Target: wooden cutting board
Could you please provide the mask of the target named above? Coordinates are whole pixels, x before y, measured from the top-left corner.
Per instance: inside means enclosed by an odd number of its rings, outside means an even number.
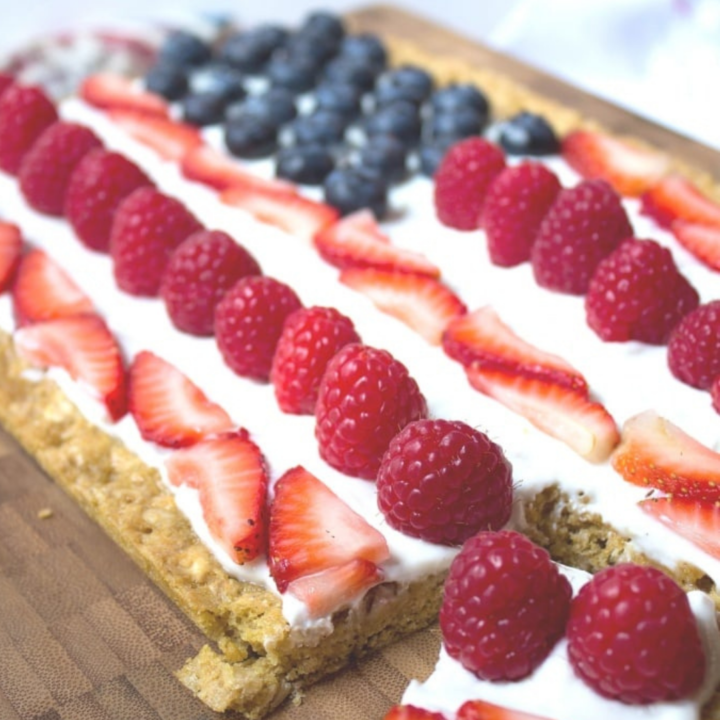
[[[84,513],[36,467],[12,439],[0,430],[0,720],[208,720],[221,718],[192,697],[174,678],[172,673],[204,644],[204,636],[167,600]],[[720,153],[641,119],[508,58],[392,7],[371,7],[350,16],[354,30],[386,33],[421,44],[423,50],[499,71],[598,120],[611,129],[643,137],[703,169],[718,173]],[[399,699],[409,678],[424,678],[433,668],[439,645],[437,628],[415,635],[311,689],[301,705],[284,707],[273,716],[279,720],[380,720],[388,708]]]

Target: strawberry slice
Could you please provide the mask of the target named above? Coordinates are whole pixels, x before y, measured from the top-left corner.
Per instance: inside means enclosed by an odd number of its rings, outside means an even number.
[[[328,568],[318,573],[297,578],[288,584],[287,591],[302,601],[307,607],[310,618],[322,617],[349,603],[369,589],[383,581],[385,573],[373,563],[364,559],[355,559],[341,565]]]
[[[672,231],[678,242],[682,245],[698,259],[714,270],[720,270],[720,225],[711,226],[679,220],[672,223]]]
[[[683,220],[689,222],[720,227],[720,205],[706,196],[689,180],[677,174],[673,174],[666,177],[650,188],[641,197],[641,213],[651,217],[663,227],[670,228],[675,220]]]
[[[543,351],[522,340],[503,322],[492,307],[485,306],[470,313],[457,317],[450,321],[442,337],[443,348],[448,355],[465,366],[474,363],[483,368],[501,370],[549,381],[584,394],[588,393],[587,382],[581,374],[561,357]]]
[[[264,459],[260,450],[248,437],[246,431],[238,431],[204,439],[189,447],[176,450],[165,463],[170,481],[176,485],[187,484],[198,489],[205,521],[212,536],[236,563],[242,564],[252,561],[264,551],[267,531],[266,506],[268,475]]]
[[[85,387],[92,396],[104,403],[112,420],[117,420],[124,415],[126,408],[126,391],[125,372],[119,347],[114,337],[101,318],[94,314],[63,317],[37,323],[18,329],[15,334],[15,343],[21,357],[33,365],[45,368],[57,366],[65,369],[71,377]]]
[[[720,500],[720,454],[704,446],[672,423],[653,411],[646,411],[627,420],[623,426],[621,443],[613,455],[612,464],[616,471],[627,481],[637,485],[655,488],[669,494],[709,501]]]
[[[270,509],[269,562],[270,571],[280,592],[285,592],[292,581],[361,559],[378,565],[390,556],[385,538],[318,479],[302,467],[298,466],[286,472],[275,485],[275,495]]]
[[[639,196],[668,173],[669,162],[666,156],[656,151],[635,146],[623,140],[598,132],[580,130],[572,132],[565,137],[562,144],[562,156],[570,166],[586,179],[602,179],[609,183],[619,194],[629,196]]]
[[[460,708],[456,716],[456,720],[550,720],[546,717],[528,713],[499,706],[489,702],[481,700],[472,700],[464,703]]]
[[[114,109],[109,112],[109,117],[137,141],[147,146],[159,154],[165,160],[180,161],[184,155],[193,149],[201,145],[203,141],[200,132],[196,127],[159,116],[148,115],[137,111],[121,109]]]
[[[367,295],[380,310],[399,319],[417,332],[433,345],[439,345],[444,331],[450,321],[466,312],[466,306],[448,287],[438,280],[423,275],[377,270],[373,268],[349,268],[341,272],[340,281],[351,288]]]
[[[0,221],[0,293],[5,291],[11,284],[15,276],[16,271],[20,263],[22,248],[22,237],[19,229],[16,225],[9,223]]]
[[[166,447],[180,447],[194,444],[206,436],[233,430],[233,423],[223,408],[208,399],[202,391],[180,371],[168,362],[148,351],[141,351],[134,359],[130,367],[128,376],[129,380],[128,397],[129,409],[144,439]]]
[[[314,237],[314,245],[324,260],[341,269],[353,267],[371,267],[381,270],[414,273],[436,278],[440,276],[440,270],[421,254],[391,245],[389,239],[380,229],[372,212],[368,210],[361,210],[345,217],[321,231]]]
[[[80,96],[91,105],[104,110],[123,109],[160,117],[168,117],[168,103],[159,95],[142,89],[128,78],[110,73],[99,73],[87,77],[83,82],[80,88]]]
[[[335,222],[339,216],[338,211],[326,204],[308,199],[292,191],[248,186],[232,187],[222,192],[220,198],[225,204],[243,209],[260,220],[306,240],[310,240],[325,227]]]
[[[65,271],[62,267],[43,251],[35,249],[24,256],[20,263],[12,290],[13,308],[17,323],[21,326],[35,322],[82,314],[91,314],[95,311],[92,302]]]
[[[386,715],[383,720],[446,720],[445,716],[440,713],[430,711],[423,708],[419,708],[411,705],[396,705],[391,708]]]
[[[606,460],[620,439],[616,424],[603,405],[589,399],[584,392],[579,392],[543,379],[527,377],[506,370],[484,368],[472,363],[466,370],[470,384],[476,389],[500,402],[511,410],[521,415],[543,432],[563,442],[588,461],[596,463]]]

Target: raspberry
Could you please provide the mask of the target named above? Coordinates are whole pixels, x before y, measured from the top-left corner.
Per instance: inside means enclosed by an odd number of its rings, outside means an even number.
[[[484,434],[463,423],[443,420],[419,420],[408,425],[392,440],[382,460],[377,479],[379,507],[390,525],[405,534],[432,542],[450,545],[459,545],[481,530],[498,530],[509,520],[512,507],[512,468],[500,448]]]
[[[179,201],[163,194],[151,187],[141,187],[132,192],[118,205],[112,224],[109,245],[114,264],[114,273],[118,286],[129,294],[143,296],[157,296],[163,273],[174,248],[190,235],[201,229],[201,225]]]
[[[485,680],[518,680],[528,675],[541,663],[564,632],[570,608],[571,586],[552,561],[548,553],[514,531],[481,532],[468,540],[453,562],[445,585],[444,598],[440,613],[440,625],[446,650],[468,670]]]
[[[87,153],[76,166],[71,175],[65,198],[65,215],[82,243],[89,248],[104,252],[109,250],[110,231],[115,211],[122,200],[138,187],[153,185],[148,176],[133,163],[118,153],[96,148]]]
[[[687,697],[698,689],[704,678],[705,658],[698,629],[686,595],[676,583],[657,569],[629,564],[620,564],[600,572],[582,588],[572,603],[567,630],[569,658],[576,674],[601,695],[632,704],[645,704]]]
[[[211,336],[214,332],[214,320],[215,308],[227,291],[241,278],[261,274],[261,268],[253,256],[224,232],[201,230],[187,238],[173,251],[163,276],[160,292],[172,323],[181,331],[200,336]]]
[[[671,372],[682,382],[700,389],[710,389],[713,382],[720,374],[720,299],[697,307],[680,321],[671,334],[668,346],[668,361]]]
[[[537,162],[525,162],[517,166],[506,168],[495,178],[488,191],[483,209],[483,226],[486,232],[490,259],[496,265],[506,267],[515,266],[530,259],[530,251],[541,222],[562,187],[555,174]]]
[[[57,112],[53,103],[40,88],[32,86],[12,85],[0,95],[0,168],[10,174],[17,174],[23,158],[34,142],[46,128],[58,120]]]
[[[618,196],[606,182],[599,180],[590,180],[579,183],[576,187],[561,190],[542,222],[531,251],[531,259],[537,284],[552,290],[579,295],[586,293],[593,273],[601,260],[609,254],[625,239],[633,236],[633,231]]]
[[[486,193],[492,182],[505,166],[504,154],[498,147],[479,137],[473,137],[456,144],[447,151],[434,176],[434,196],[437,215],[442,224],[460,230],[476,230],[480,225],[482,208]]]
[[[279,406],[283,412],[298,414],[314,414],[320,382],[330,359],[346,344],[362,342],[351,320],[333,308],[313,307],[298,309],[286,319],[273,359],[271,378]]]
[[[20,188],[28,204],[39,212],[56,216],[62,216],[64,210],[66,194],[72,172],[83,157],[94,148],[100,147],[102,143],[90,129],[75,123],[58,121],[42,132],[23,159],[18,174]]]
[[[383,456],[393,437],[409,423],[427,416],[427,408],[425,398],[403,364],[392,357],[388,352],[359,344],[350,344],[340,350],[329,363],[320,385],[316,409],[316,433],[321,457],[332,466],[348,475],[371,479],[375,478]]]
[[[588,324],[602,340],[619,342],[633,340],[659,345],[666,343],[673,328],[689,312],[695,309],[699,302],[699,294],[677,269],[670,251],[652,240],[627,239],[599,264],[591,280],[585,302]]]
[[[14,79],[12,75],[8,73],[4,72],[0,72],[0,97],[4,92],[8,88],[14,83]]]
[[[215,333],[218,346],[226,364],[238,375],[264,381],[268,380],[275,350],[285,319],[302,305],[294,291],[288,286],[272,278],[263,276],[250,276],[239,280],[224,296],[215,309]]]

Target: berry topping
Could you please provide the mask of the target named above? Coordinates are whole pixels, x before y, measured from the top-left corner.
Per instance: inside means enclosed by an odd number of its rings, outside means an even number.
[[[307,57],[296,53],[292,55],[283,55],[273,56],[265,70],[272,87],[285,89],[298,94],[311,90],[315,84],[317,71],[315,63]]]
[[[669,228],[675,220],[683,220],[689,222],[720,227],[720,205],[703,194],[692,182],[680,175],[671,174],[663,178],[644,193],[641,197],[641,212],[651,217],[663,227]]]
[[[385,66],[387,62],[387,52],[382,41],[377,35],[367,33],[344,36],[339,49],[339,56],[351,59],[371,65],[377,70],[382,70]]]
[[[277,148],[277,127],[253,115],[245,114],[226,122],[224,133],[225,144],[230,152],[237,157],[249,159],[255,159],[265,157],[275,152]]]
[[[456,141],[480,134],[483,128],[485,118],[478,111],[471,108],[462,108],[452,112],[443,111],[434,113],[425,123],[424,132],[429,139],[450,138]]]
[[[280,88],[269,88],[266,92],[248,97],[244,102],[232,106],[232,110],[228,108],[227,119],[232,120],[242,116],[251,116],[273,127],[278,128],[296,117],[297,111],[294,95],[287,90]]]
[[[525,162],[517,166],[505,168],[490,185],[484,202],[482,222],[486,232],[490,259],[497,266],[512,267],[530,259],[531,248],[543,219],[561,190],[561,186],[556,176],[541,164],[534,162]]]
[[[700,389],[709,390],[714,380],[720,375],[720,299],[700,306],[683,318],[671,334],[668,346],[668,364],[673,375],[684,383]]]
[[[379,78],[375,91],[375,97],[377,105],[382,105],[402,99],[418,105],[429,97],[433,89],[433,81],[428,72],[418,66],[406,65],[387,72]]]
[[[211,57],[211,48],[200,37],[185,31],[175,31],[168,35],[161,46],[158,54],[160,62],[188,67],[200,66],[209,61]]]
[[[392,135],[378,135],[370,138],[360,151],[359,160],[360,165],[385,178],[389,184],[402,181],[407,176],[407,166],[406,162],[407,152],[404,144]]]
[[[279,42],[272,38],[268,33],[263,33],[258,29],[249,32],[234,34],[227,38],[219,49],[218,54],[219,61],[242,72],[255,73],[260,72]]]
[[[601,695],[630,704],[647,704],[688,697],[698,689],[704,678],[706,661],[697,625],[685,593],[674,581],[655,568],[626,564],[620,564],[599,572],[581,589],[573,601],[567,629],[569,658],[576,674]]]
[[[80,88],[79,94],[85,101],[94,106],[106,110],[125,110],[162,117],[168,117],[168,105],[164,98],[151,92],[143,91],[131,80],[123,76],[107,73],[99,73],[85,79]]]
[[[539,156],[557,154],[561,151],[561,145],[553,129],[544,117],[528,112],[520,112],[503,123],[500,130],[499,143],[508,154],[515,155],[524,155]]]
[[[370,138],[379,135],[391,135],[400,141],[409,148],[417,144],[420,140],[422,125],[418,109],[414,104],[404,100],[399,100],[382,106],[366,118],[364,128],[366,135]]]
[[[480,226],[482,210],[487,192],[492,182],[505,166],[505,159],[501,150],[482,138],[470,138],[454,145],[446,153],[434,176],[435,183],[434,194],[436,211],[441,224],[460,230],[475,230]]]
[[[14,279],[16,271],[20,263],[23,241],[19,228],[15,225],[7,222],[0,221],[0,293],[4,292],[12,283]]]
[[[275,351],[286,318],[302,305],[294,291],[288,286],[272,278],[263,276],[251,276],[240,279],[226,294],[215,309],[215,333],[218,346],[226,364],[238,375],[264,381],[268,380]]]
[[[14,82],[14,76],[8,73],[0,71],[0,95],[2,95],[6,89],[10,87]]]
[[[181,113],[183,121],[191,125],[202,127],[221,123],[225,114],[225,109],[228,102],[227,98],[219,92],[205,91],[203,92],[194,92],[184,97],[181,103]]]
[[[431,98],[431,106],[434,113],[454,113],[460,110],[468,108],[477,111],[483,118],[483,126],[489,112],[489,103],[486,97],[478,88],[471,84],[451,84],[435,91]]]
[[[341,348],[348,344],[362,342],[351,320],[333,308],[312,307],[298,309],[286,318],[275,352],[270,377],[280,409],[284,412],[298,414],[314,414],[320,383],[328,363]]]
[[[720,225],[712,226],[678,220],[672,223],[672,231],[678,242],[698,259],[712,269],[720,271]]]
[[[224,99],[226,103],[233,101],[241,100],[246,97],[245,76],[238,70],[223,64],[212,63],[205,66],[200,71],[193,74],[191,85],[194,93],[203,94],[207,93],[218,96]]]
[[[331,83],[353,87],[362,93],[371,90],[374,84],[377,71],[375,66],[351,58],[339,56],[330,61],[325,67],[323,71],[323,76],[324,80]]]
[[[364,168],[342,167],[335,170],[328,175],[324,184],[325,201],[338,210],[341,215],[346,215],[367,208],[371,210],[377,218],[382,218],[387,210],[387,185],[385,180],[374,171]]]
[[[188,78],[184,69],[167,63],[162,62],[153,66],[146,74],[144,78],[145,87],[151,93],[161,96],[170,101],[181,99],[188,91],[189,87]]]
[[[345,35],[345,29],[342,19],[337,15],[331,12],[325,11],[315,11],[308,15],[300,29],[300,33],[316,40],[325,40],[338,45]]]
[[[317,144],[293,146],[281,149],[277,156],[276,163],[276,176],[294,182],[309,185],[321,185],[334,166],[333,153],[327,148]]]
[[[517,680],[527,676],[541,663],[564,632],[570,608],[571,588],[567,579],[560,573],[547,552],[516,532],[501,531],[497,532],[481,532],[469,539],[453,562],[446,582],[443,602],[440,614],[440,623],[445,650],[468,670],[485,680]]]
[[[340,350],[329,363],[320,385],[316,411],[316,433],[321,457],[333,467],[351,476],[375,479],[382,457],[393,437],[409,423],[427,416],[427,407],[424,397],[404,366],[385,351],[358,344],[351,344]]]
[[[175,327],[184,332],[201,336],[211,336],[214,332],[214,320],[215,308],[227,291],[242,277],[261,274],[260,266],[248,251],[223,231],[200,230],[188,237],[173,251],[163,275],[160,291],[169,316]]]
[[[395,705],[388,711],[383,720],[446,720],[446,718],[440,713],[430,711],[410,705]]]
[[[625,241],[599,264],[592,277],[585,302],[588,325],[605,341],[619,342],[633,340],[660,345],[667,343],[672,330],[683,317],[698,306],[699,294],[677,269],[670,251],[652,240],[630,239]]]
[[[342,141],[347,123],[345,116],[334,111],[321,109],[308,114],[300,116],[292,124],[291,128],[295,145],[309,145],[334,146]]]
[[[173,249],[191,234],[201,229],[200,224],[180,202],[150,187],[141,187],[130,194],[119,204],[112,224],[109,247],[113,261],[115,278],[119,287],[130,295],[155,296],[159,293],[162,276]]]
[[[581,181],[576,187],[561,190],[542,222],[531,250],[531,260],[536,281],[541,286],[555,291],[579,295],[586,293],[592,276],[598,264],[624,240],[633,236],[633,231],[619,198],[608,184],[600,180]]]
[[[455,720],[551,720],[545,716],[540,716],[500,706],[481,700],[468,700],[458,710]]]
[[[484,434],[459,421],[419,420],[408,425],[394,437],[383,457],[377,478],[379,508],[390,525],[405,534],[431,542],[448,545],[460,545],[481,530],[499,530],[509,520],[512,506],[512,469],[501,449]]]
[[[433,177],[449,148],[456,143],[456,139],[444,137],[427,142],[422,142],[419,149],[420,171],[425,175],[429,177]]]
[[[315,102],[317,108],[334,112],[343,116],[347,122],[357,117],[361,111],[361,104],[362,92],[353,86],[332,82],[325,81],[317,87],[314,93]]]

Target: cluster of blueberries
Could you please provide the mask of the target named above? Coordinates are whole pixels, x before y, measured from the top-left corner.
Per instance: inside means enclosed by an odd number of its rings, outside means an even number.
[[[199,126],[223,124],[226,147],[239,158],[261,158],[276,154],[276,175],[304,185],[323,185],[326,201],[345,214],[369,206],[379,218],[386,212],[388,187],[405,179],[413,165],[431,177],[451,144],[485,130],[491,112],[486,97],[473,85],[453,85],[436,90],[431,76],[421,68],[408,66],[387,70],[387,52],[381,40],[373,34],[348,35],[339,16],[326,12],[314,12],[293,32],[272,24],[230,35],[215,48],[189,32],[169,34],[145,80],[146,88],[180,104],[184,121]],[[508,153],[543,154],[558,152],[558,140],[544,118],[523,112],[502,125],[498,140]],[[354,128],[358,143],[349,142]]]

